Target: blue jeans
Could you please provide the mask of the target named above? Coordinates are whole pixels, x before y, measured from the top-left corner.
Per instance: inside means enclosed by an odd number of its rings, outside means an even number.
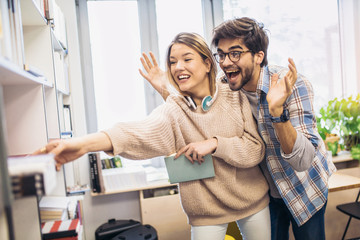
[[[270,201],[269,208],[270,206],[271,228],[271,240],[289,240],[289,227],[291,221],[293,233],[296,240],[325,240],[325,232],[324,217],[327,201],[325,204],[322,209],[321,209],[310,219],[306,223],[299,227],[282,199],[274,198],[270,197]]]

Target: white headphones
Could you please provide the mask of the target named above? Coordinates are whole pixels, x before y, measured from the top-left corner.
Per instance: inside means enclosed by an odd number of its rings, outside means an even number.
[[[201,105],[203,111],[206,112],[209,110],[216,98],[218,91],[217,87],[216,86],[216,90],[214,96],[215,97],[211,97],[210,95],[203,98]],[[191,96],[184,96],[186,100],[185,102],[186,102],[188,106],[193,108],[195,111],[197,108],[197,106],[195,102],[192,98]]]

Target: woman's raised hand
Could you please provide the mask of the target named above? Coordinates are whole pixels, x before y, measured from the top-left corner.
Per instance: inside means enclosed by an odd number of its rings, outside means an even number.
[[[160,68],[153,53],[149,52],[152,61],[151,62],[149,58],[145,53],[141,54],[144,56],[140,58],[140,59],[145,71],[144,73],[140,68],[139,70],[140,74],[154,87],[156,91],[160,93],[164,100],[168,97],[169,93],[167,89],[168,80],[165,72],[162,70]]]

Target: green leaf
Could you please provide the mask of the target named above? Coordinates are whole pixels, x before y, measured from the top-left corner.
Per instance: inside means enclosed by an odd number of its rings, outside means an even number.
[[[334,141],[336,142],[328,142],[327,145],[329,149],[332,153],[333,157],[334,156],[337,154],[338,146],[338,141]]]
[[[351,155],[353,159],[357,159],[360,160],[360,144],[356,144],[358,145],[352,147],[350,151]]]

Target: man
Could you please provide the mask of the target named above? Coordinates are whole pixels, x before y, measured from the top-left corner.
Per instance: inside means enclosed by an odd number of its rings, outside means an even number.
[[[317,131],[316,122],[313,106],[313,91],[310,82],[303,76],[297,73],[293,60],[289,59],[289,69],[277,66],[268,66],[267,51],[269,40],[263,26],[252,19],[243,17],[226,21],[214,29],[212,44],[216,47],[217,51],[214,55],[225,75],[222,80],[227,81],[231,89],[235,91],[241,90],[246,94],[252,107],[252,111],[258,123],[258,130],[266,145],[266,157],[260,165],[270,187],[270,207],[272,240],[289,239],[289,227],[291,221],[294,235],[297,240],[310,239],[325,239],[324,215],[327,201],[329,177],[336,169],[333,163],[327,159],[325,146]],[[165,99],[169,93],[166,88],[166,77],[158,66],[154,56],[150,53],[153,65],[146,55],[141,60],[147,73],[140,72]]]
[[[295,65],[292,59],[289,59],[289,71],[285,68],[267,65],[267,59],[268,37],[262,25],[252,19],[244,17],[227,21],[215,28],[212,43],[217,49],[215,56],[225,74],[230,88],[235,91],[240,90],[246,94],[252,107],[253,114],[257,119],[259,132],[266,144],[266,159],[260,165],[270,185],[270,207],[272,239],[288,239],[290,221],[296,239],[325,239],[324,216],[327,201],[328,189],[328,178],[336,169],[332,162],[327,159],[325,146],[317,131],[316,122],[313,106],[313,91],[310,83],[303,75],[297,75]]]

